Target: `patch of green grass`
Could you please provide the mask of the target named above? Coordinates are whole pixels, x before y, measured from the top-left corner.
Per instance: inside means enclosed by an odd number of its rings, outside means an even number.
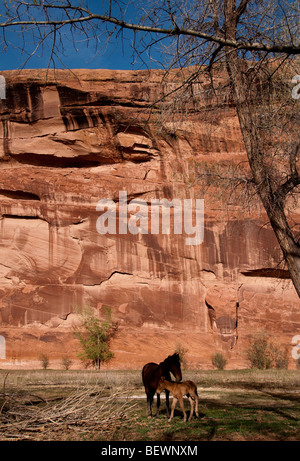
[[[248,405],[247,398],[238,405],[225,401],[210,402],[202,406],[199,418],[194,418],[190,421],[184,422],[182,414],[179,409],[175,411],[175,416],[172,421],[168,422],[164,408],[159,418],[153,417],[149,419],[146,415],[146,404],[142,401],[137,401],[134,416],[116,429],[113,434],[107,434],[107,440],[169,441],[248,440],[298,440],[300,435],[300,423],[298,418],[300,409],[298,404],[290,408],[274,406]],[[187,410],[189,407],[188,402],[184,402]]]

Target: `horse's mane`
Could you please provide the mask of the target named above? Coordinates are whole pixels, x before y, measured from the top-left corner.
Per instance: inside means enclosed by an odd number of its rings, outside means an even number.
[[[170,359],[174,360],[178,360],[180,363],[180,360],[179,353],[175,352],[173,355],[169,355],[165,360],[170,360]]]
[[[167,362],[174,361],[178,361],[180,364],[180,358],[179,353],[175,352],[174,354],[170,355],[165,359],[164,360],[163,362],[160,362],[160,365],[166,364],[165,365],[169,363]]]

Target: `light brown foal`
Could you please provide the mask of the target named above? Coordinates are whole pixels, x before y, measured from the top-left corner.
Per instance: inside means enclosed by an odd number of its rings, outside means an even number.
[[[179,400],[180,406],[183,412],[185,422],[187,420],[187,416],[184,407],[183,397],[186,396],[188,397],[190,402],[191,408],[189,419],[190,421],[193,416],[194,410],[197,417],[199,417],[198,408],[198,403],[199,399],[197,391],[197,385],[192,381],[174,382],[169,381],[162,377],[157,388],[157,394],[167,389],[173,396],[173,400],[171,408],[171,414],[168,420],[170,422],[174,416],[174,412],[177,401]]]

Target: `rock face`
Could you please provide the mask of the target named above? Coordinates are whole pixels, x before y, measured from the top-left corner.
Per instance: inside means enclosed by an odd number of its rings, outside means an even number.
[[[6,99],[1,100],[0,195],[1,204],[0,283],[0,367],[39,366],[38,354],[46,352],[52,365],[59,366],[63,356],[71,357],[75,365],[79,347],[72,330],[78,320],[77,309],[90,305],[101,316],[106,305],[111,308],[113,319],[119,323],[118,333],[112,343],[115,358],[107,366],[117,368],[139,368],[148,361],[161,361],[179,346],[185,348],[188,367],[211,368],[211,355],[218,350],[226,356],[230,368],[247,366],[246,351],[250,335],[263,327],[289,349],[290,367],[296,366],[291,354],[293,336],[300,334],[300,302],[286,272],[280,268],[281,254],[272,232],[265,224],[267,220],[262,209],[247,214],[243,205],[225,208],[208,194],[201,193],[199,181],[195,181],[195,165],[201,168],[210,163],[218,165],[239,163],[245,159],[244,147],[235,110],[226,94],[222,104],[211,101],[204,115],[197,107],[183,118],[164,120],[155,101],[159,101],[163,89],[161,72],[134,71],[49,71],[3,72],[6,82]],[[154,207],[155,200],[176,200],[186,211],[184,199],[204,199],[204,234],[202,243],[187,245],[196,219],[195,206],[183,222],[183,233],[176,231],[172,221],[177,208],[165,206]],[[150,228],[151,218],[162,227],[153,233]],[[170,228],[161,220],[170,213]],[[172,89],[177,79],[176,74],[167,85]],[[109,200],[110,214],[103,205],[103,199]],[[98,232],[111,225],[106,234]],[[126,218],[120,213],[126,209]],[[203,88],[210,84],[203,81]]]

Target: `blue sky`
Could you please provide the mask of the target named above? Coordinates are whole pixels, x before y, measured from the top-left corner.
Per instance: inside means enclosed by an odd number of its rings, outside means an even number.
[[[65,67],[74,69],[79,68],[90,68],[126,69],[139,68],[138,64],[133,66],[132,53],[129,38],[123,41],[123,43],[115,44],[112,43],[105,52],[102,51],[96,52],[92,43],[87,47],[79,43],[76,44],[76,51],[72,43],[65,42],[65,52],[60,58],[62,62],[58,59],[55,60],[55,68],[63,68]],[[0,52],[0,70],[8,70],[20,68],[45,68],[49,66],[49,59],[51,47],[49,43],[44,45],[44,48],[39,48],[33,56],[26,62],[28,58],[28,54],[20,49],[20,41],[10,38],[8,50]],[[30,54],[35,47],[28,40],[26,49]],[[53,63],[50,63],[50,67],[53,67]]]
[[[62,68],[66,67],[71,69],[82,68],[92,68],[125,69],[138,69],[150,66],[150,62],[146,55],[142,56],[146,63],[139,59],[134,62],[132,51],[133,33],[130,31],[124,31],[123,38],[113,38],[105,51],[100,49],[96,52],[93,40],[87,47],[86,38],[81,34],[74,36],[75,42],[75,47],[70,35],[65,28],[64,37],[64,54],[60,56],[61,60],[55,58],[55,68]],[[52,43],[50,40],[44,42],[44,46],[37,49],[32,57],[28,58],[32,53],[36,46],[31,33],[25,32],[25,47],[23,42],[22,35],[11,29],[6,29],[6,36],[7,48],[3,47],[3,41],[0,47],[0,70],[8,70],[22,68],[40,68],[53,67],[53,62],[49,63],[49,59]],[[88,0],[91,8],[99,12],[100,3],[99,0]],[[134,7],[128,8],[127,19],[134,20]],[[99,49],[105,45],[104,38],[99,38]],[[0,14],[4,13],[3,3],[1,1],[0,10]],[[151,64],[151,68],[158,66]]]

